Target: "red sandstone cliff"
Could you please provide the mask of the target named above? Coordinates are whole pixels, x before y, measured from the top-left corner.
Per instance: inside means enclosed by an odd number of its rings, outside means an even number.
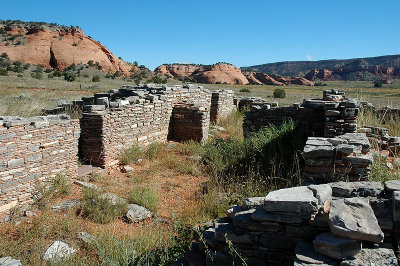
[[[61,70],[73,64],[88,63],[88,61],[98,62],[103,71],[111,73],[119,71],[124,75],[130,75],[130,70],[132,69],[132,65],[119,59],[104,46],[100,43],[85,35],[83,31],[78,28],[55,27],[23,25],[4,25],[0,24],[0,28],[5,30],[5,35],[9,36],[14,35],[23,43],[17,45],[16,42],[0,41],[0,53],[6,53],[11,60],[20,61],[32,64],[39,64],[49,68],[53,67]]]

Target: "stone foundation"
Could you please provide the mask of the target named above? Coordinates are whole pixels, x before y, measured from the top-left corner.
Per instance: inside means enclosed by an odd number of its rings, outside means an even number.
[[[212,92],[210,115],[210,120],[212,123],[216,123],[220,121],[219,120],[224,118],[232,112],[234,108],[234,94],[232,90],[217,90]]]

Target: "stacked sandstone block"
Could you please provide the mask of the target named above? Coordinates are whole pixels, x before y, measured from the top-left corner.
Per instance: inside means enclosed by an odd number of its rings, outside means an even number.
[[[234,94],[232,90],[214,90],[216,91],[212,91],[211,103],[210,112],[210,118],[211,122],[216,123],[221,119],[226,117],[227,116],[233,111],[234,107],[233,98],[234,98]]]
[[[195,140],[193,141],[203,142],[207,141],[210,120],[209,113],[209,109],[199,107],[192,104],[178,104],[173,107],[172,115],[169,128],[169,139],[182,142],[182,141]]]
[[[21,203],[30,202],[32,194],[35,189],[35,182],[50,179],[58,173],[76,174],[78,163],[78,141],[80,132],[78,120],[71,120],[67,115],[52,115],[28,118],[12,117],[0,117],[0,211],[10,208],[18,202]]]
[[[325,183],[334,180],[348,180],[353,181],[364,180],[368,180],[370,169],[373,159],[371,152],[371,146],[365,134],[361,133],[347,133],[343,135],[333,138],[309,137],[304,148],[303,155],[305,159],[305,165],[304,176],[306,180],[318,183]]]
[[[381,184],[376,182],[355,182],[351,183],[339,182],[330,184],[305,186],[283,189],[271,192],[265,197],[258,197],[246,199],[241,206],[234,206],[227,211],[227,216],[204,230],[199,253],[206,257],[205,261],[207,265],[244,265],[243,260],[249,265],[398,265],[392,243],[393,224],[394,217],[400,213],[398,206],[400,192],[394,192],[394,198],[388,193],[384,191]],[[185,256],[190,264],[195,256]]]
[[[234,104],[237,109],[241,111],[248,109],[249,109],[253,106],[261,106],[259,107],[266,105],[270,108],[278,107],[278,103],[276,102],[270,102],[260,97],[234,97]]]
[[[154,142],[165,142],[169,135],[182,139],[206,140],[208,135],[209,115],[211,104],[211,92],[200,86],[174,86],[170,87],[162,86],[145,85],[141,86],[125,86],[118,90],[112,90],[107,93],[96,94],[92,97],[82,98],[84,112],[81,120],[82,140],[82,150],[84,159],[96,166],[107,167],[117,164],[122,150],[134,144],[144,146]],[[176,112],[182,112],[171,121],[173,109],[177,107]],[[174,128],[174,124],[183,127],[178,129]],[[183,108],[184,104],[190,106]],[[183,121],[178,121],[180,116]]]

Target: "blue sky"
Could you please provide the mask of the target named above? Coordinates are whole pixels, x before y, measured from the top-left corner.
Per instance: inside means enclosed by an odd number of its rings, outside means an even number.
[[[237,0],[203,0],[199,1],[179,0],[158,1],[146,0],[119,1],[101,0],[92,1],[86,0],[77,1],[45,0],[38,1],[0,0],[0,19],[16,19],[28,21],[38,21],[55,22],[59,24],[81,26],[86,34],[103,43],[117,56],[131,62],[136,61],[153,69],[160,64],[172,62],[210,64],[222,61],[231,63],[238,66],[246,66],[280,61],[299,60],[319,60],[375,56],[400,53],[400,0],[394,0],[255,0],[251,1]]]

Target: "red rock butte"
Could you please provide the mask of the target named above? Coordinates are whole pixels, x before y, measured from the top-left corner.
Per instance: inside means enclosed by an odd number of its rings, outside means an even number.
[[[9,34],[24,38],[24,43],[19,45],[0,42],[0,53],[6,53],[11,60],[27,63],[41,65],[48,68],[55,68],[61,70],[73,64],[87,64],[89,61],[98,62],[104,72],[113,73],[118,71],[123,75],[130,75],[133,66],[133,72],[137,71],[136,67],[131,64],[119,59],[108,49],[105,46],[89,37],[79,28],[55,27],[50,27],[46,25],[36,26],[31,26],[27,24],[5,25],[0,25],[0,29],[2,28]]]

